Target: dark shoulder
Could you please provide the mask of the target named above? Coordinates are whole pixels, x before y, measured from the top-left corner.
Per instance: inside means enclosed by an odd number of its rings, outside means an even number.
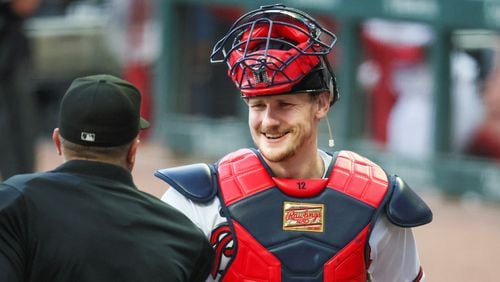
[[[34,174],[27,174],[21,175],[14,176],[6,180],[0,184],[0,211],[13,210],[18,210],[18,208],[24,209],[26,202],[25,200],[26,196],[26,191],[29,186],[28,184],[32,179],[36,179],[38,177]]]
[[[214,186],[216,175],[212,166],[204,163],[198,163],[187,165],[157,170],[154,175],[169,184],[173,188],[189,199],[193,200],[193,201],[205,203],[211,201],[215,196],[217,191],[215,185]]]
[[[35,179],[43,178],[45,173],[32,173],[30,174],[21,174],[10,177],[0,184],[0,193],[5,194],[3,195],[10,194],[22,194],[30,185]]]
[[[2,210],[8,208],[8,207],[22,198],[22,194],[20,190],[16,189],[16,188],[5,183],[1,183],[0,186],[0,210]]]
[[[386,208],[386,213],[389,220],[394,224],[401,227],[414,227],[426,224],[431,222],[433,217],[432,211],[424,201],[403,179],[396,175],[391,175],[390,179],[391,193]]]

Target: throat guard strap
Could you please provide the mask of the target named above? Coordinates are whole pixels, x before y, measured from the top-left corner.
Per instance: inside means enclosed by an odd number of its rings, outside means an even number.
[[[280,190],[284,193],[289,196],[301,198],[305,198],[312,197],[322,192],[325,188],[328,182],[328,179],[289,179],[273,177],[272,179]]]

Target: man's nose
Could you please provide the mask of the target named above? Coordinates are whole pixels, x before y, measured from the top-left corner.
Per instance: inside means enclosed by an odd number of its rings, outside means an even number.
[[[265,127],[270,127],[278,125],[280,123],[278,114],[276,110],[269,106],[270,107],[267,107],[265,112],[263,118],[262,122]]]

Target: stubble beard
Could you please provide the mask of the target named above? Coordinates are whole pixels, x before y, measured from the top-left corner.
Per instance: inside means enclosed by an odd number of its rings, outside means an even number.
[[[296,155],[297,149],[305,142],[303,138],[294,143],[294,140],[286,140],[283,145],[276,148],[265,146],[265,142],[259,143],[261,142],[254,142],[264,158],[270,162],[274,162],[275,163],[279,162],[283,162],[291,158]],[[294,138],[294,135],[287,138]],[[292,135],[292,132],[288,133]]]
[[[296,152],[296,148],[291,148],[288,146],[285,148],[280,148],[278,153],[276,149],[260,146],[258,147],[263,157],[268,161],[277,163],[278,162],[282,162],[287,160],[294,156]]]

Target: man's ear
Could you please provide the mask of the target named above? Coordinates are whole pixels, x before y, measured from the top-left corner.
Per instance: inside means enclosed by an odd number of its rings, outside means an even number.
[[[324,92],[318,95],[318,97],[317,102],[318,100],[318,110],[316,113],[316,117],[319,119],[324,118],[327,114],[330,108],[330,106],[331,94],[328,92]]]
[[[58,155],[62,155],[61,142],[59,134],[59,128],[55,128],[52,135],[52,139],[56,147],[57,153]]]
[[[127,156],[126,163],[129,170],[132,171],[133,167],[134,167],[137,150],[140,142],[139,138],[136,138],[131,144],[128,151]]]

